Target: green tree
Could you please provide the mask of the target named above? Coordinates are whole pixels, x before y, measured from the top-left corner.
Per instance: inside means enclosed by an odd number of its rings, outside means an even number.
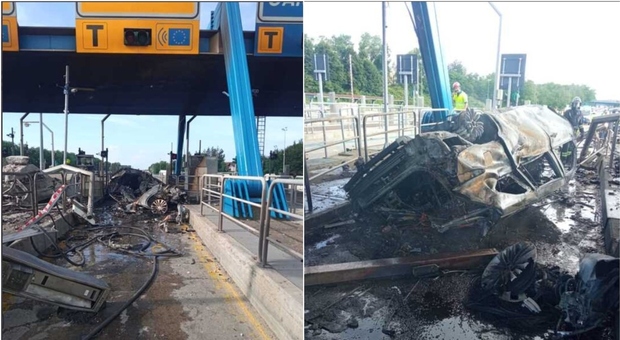
[[[165,170],[167,169],[170,164],[166,161],[160,161],[155,163],[154,163],[149,166],[149,171],[153,174],[159,174],[160,171]]]
[[[225,155],[223,149],[222,149],[218,146],[216,147],[210,147],[204,150],[203,150],[202,154],[206,155],[208,157],[217,157],[218,159],[218,171],[221,172],[226,172],[228,171],[225,160]]]

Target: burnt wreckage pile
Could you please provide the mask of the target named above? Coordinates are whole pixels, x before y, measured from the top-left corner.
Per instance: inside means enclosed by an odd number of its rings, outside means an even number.
[[[465,307],[489,321],[519,328],[548,332],[555,337],[566,337],[586,333],[606,326],[618,319],[619,281],[619,271],[620,259],[602,254],[588,254],[580,261],[578,274],[571,275],[557,267],[547,268],[536,263],[536,248],[531,244],[519,243],[507,248],[496,256],[488,265],[481,277],[470,291],[469,300]]]
[[[492,113],[464,112],[455,118],[452,130],[422,133],[414,138],[400,137],[365,164],[358,164],[358,171],[344,187],[353,205],[360,211],[372,206],[375,211],[385,215],[402,214],[415,216],[423,224],[430,225],[441,232],[457,227],[481,223],[487,225],[518,211],[552,194],[566,184],[574,175],[576,168],[576,149],[573,131],[567,121],[544,106],[522,106],[504,112]]]
[[[172,209],[179,207],[187,201],[187,194],[183,191],[173,186],[167,185],[155,178],[150,173],[130,168],[121,170],[112,175],[110,182],[107,188],[109,196],[119,203],[119,208],[128,213],[134,213],[141,209],[147,209],[156,215],[161,215],[165,214]]]

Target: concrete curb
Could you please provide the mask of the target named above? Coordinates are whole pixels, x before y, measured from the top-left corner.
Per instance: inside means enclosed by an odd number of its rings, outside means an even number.
[[[295,340],[303,338],[303,291],[273,269],[260,267],[254,256],[233,238],[225,233],[216,232],[216,226],[206,218],[201,216],[198,206],[189,207],[190,215],[190,223],[207,248],[211,251],[223,268],[233,280],[237,286],[279,339],[285,340]]]

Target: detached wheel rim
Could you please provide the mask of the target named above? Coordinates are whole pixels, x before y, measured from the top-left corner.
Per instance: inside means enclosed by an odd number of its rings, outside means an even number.
[[[155,214],[159,215],[164,214],[166,213],[168,209],[168,205],[166,201],[164,199],[158,198],[153,201],[151,205],[151,211]]]

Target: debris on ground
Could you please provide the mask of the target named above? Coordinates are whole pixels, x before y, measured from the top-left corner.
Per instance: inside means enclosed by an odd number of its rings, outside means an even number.
[[[601,254],[588,254],[581,260],[577,274],[572,275],[556,266],[552,267],[539,266],[536,261],[536,248],[530,244],[519,243],[506,248],[491,261],[480,278],[476,280],[470,294],[466,307],[488,321],[510,327],[548,332],[554,338],[570,337],[589,332],[601,327],[613,327],[612,318],[618,318],[619,280],[618,270],[620,259]]]
[[[110,197],[118,203],[121,210],[128,213],[135,213],[142,209],[150,210],[154,215],[164,215],[171,209],[175,208],[177,204],[184,204],[187,200],[187,193],[180,189],[170,185],[165,185],[164,183],[147,172],[135,169],[127,168],[120,170],[112,175],[110,182],[107,187],[107,191]]]
[[[36,203],[49,200],[58,186],[60,181],[42,172],[37,166],[30,164],[28,156],[6,156],[7,163],[2,169],[3,176],[2,187],[2,195],[3,207],[8,206],[31,207],[33,203],[31,198],[33,197],[31,184],[34,179],[35,174],[37,174],[36,185],[36,190],[37,194]]]

